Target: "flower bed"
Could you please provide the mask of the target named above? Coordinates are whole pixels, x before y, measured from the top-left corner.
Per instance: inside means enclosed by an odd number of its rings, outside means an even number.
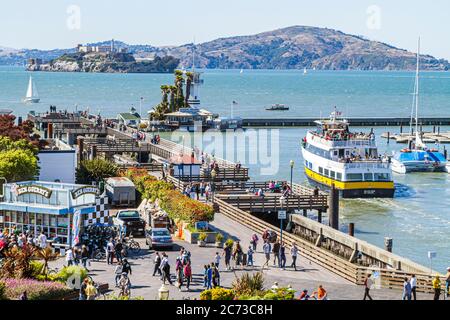
[[[5,283],[5,295],[6,299],[13,300],[17,300],[23,292],[27,292],[28,300],[56,300],[61,299],[71,292],[74,291],[65,285],[58,282],[40,281],[28,279],[6,279],[1,281]]]
[[[142,169],[131,169],[126,172],[125,175],[132,180],[135,185],[137,190],[142,194],[143,198],[147,199],[152,202],[158,201],[160,208],[166,211],[170,218],[173,220],[183,221],[191,225],[201,221],[212,221],[214,218],[214,211],[213,207],[187,197],[180,192],[174,189],[173,184],[161,180],[157,180]]]

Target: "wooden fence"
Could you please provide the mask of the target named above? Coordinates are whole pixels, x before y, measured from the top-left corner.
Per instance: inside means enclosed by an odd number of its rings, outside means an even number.
[[[283,241],[291,248],[295,242],[301,255],[311,261],[353,283],[359,285],[363,285],[366,275],[375,271],[378,272],[380,281],[374,283],[380,285],[380,287],[385,288],[401,290],[403,286],[403,281],[405,277],[411,277],[413,273],[417,276],[418,284],[417,291],[428,293],[432,292],[432,282],[433,276],[425,273],[415,273],[388,269],[363,267],[351,262],[344,258],[337,255],[323,247],[318,246],[314,243],[306,240],[296,235],[285,232],[283,235]],[[215,198],[215,202],[221,213],[231,219],[244,225],[256,233],[261,234],[266,230],[273,230],[279,237],[280,233],[276,227],[259,219],[247,212],[239,209],[219,198]],[[445,282],[443,278],[440,281]]]

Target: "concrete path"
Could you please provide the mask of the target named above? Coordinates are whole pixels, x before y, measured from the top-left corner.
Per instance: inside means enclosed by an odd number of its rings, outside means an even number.
[[[286,271],[272,265],[264,271],[266,289],[271,287],[275,281],[281,286],[291,285],[297,291],[297,295],[305,288],[312,293],[321,283],[328,292],[330,300],[360,300],[363,296],[363,288],[352,284],[315,264],[305,259],[300,257],[298,263],[299,271],[295,272],[288,267]],[[212,247],[200,248],[196,245],[192,245],[180,240],[176,240],[176,245],[173,251],[168,252],[172,275],[174,282],[174,264],[181,245],[191,252],[192,256],[193,275],[193,282],[191,286],[191,291],[187,292],[184,287],[181,292],[176,286],[170,286],[170,299],[199,299],[200,292],[203,291],[203,266],[212,262],[216,252],[222,250]],[[141,296],[148,300],[157,299],[158,291],[162,283],[158,276],[152,277],[154,253],[146,248],[144,239],[138,239],[143,249],[139,255],[129,258],[132,268],[131,280],[133,285],[132,290],[132,296]],[[240,240],[243,246],[248,246],[251,234],[250,230],[236,222],[220,214],[216,214],[216,219],[211,225],[219,230],[225,235]],[[118,292],[114,285],[114,266],[108,265],[104,262],[91,262],[89,274],[98,282],[108,283],[113,291]],[[259,247],[255,258],[257,267],[248,267],[231,271],[225,271],[222,262],[220,268],[222,285],[229,288],[235,278],[246,272],[259,272],[264,259]],[[392,300],[401,299],[402,293],[398,291],[381,289],[383,290],[372,290],[372,297],[377,300]],[[65,260],[61,259],[52,263],[53,267],[62,267]],[[432,299],[430,295],[418,294],[418,299]],[[287,266],[291,263],[289,256]]]

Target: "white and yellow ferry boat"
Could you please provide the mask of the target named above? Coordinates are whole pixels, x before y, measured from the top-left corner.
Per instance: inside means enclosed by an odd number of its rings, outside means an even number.
[[[335,185],[343,198],[393,198],[395,189],[392,174],[390,160],[379,155],[374,133],[367,134],[363,133],[353,133],[349,131],[349,124],[347,120],[337,118],[341,114],[335,110],[331,115],[329,120],[316,121],[317,129],[309,131],[302,142],[302,151],[306,176],[312,184],[318,186],[322,189],[328,189]]]

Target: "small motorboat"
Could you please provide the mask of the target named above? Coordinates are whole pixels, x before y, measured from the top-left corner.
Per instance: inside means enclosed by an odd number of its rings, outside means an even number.
[[[288,111],[289,109],[289,107],[288,107],[283,104],[275,104],[268,108],[265,109],[268,111]]]

